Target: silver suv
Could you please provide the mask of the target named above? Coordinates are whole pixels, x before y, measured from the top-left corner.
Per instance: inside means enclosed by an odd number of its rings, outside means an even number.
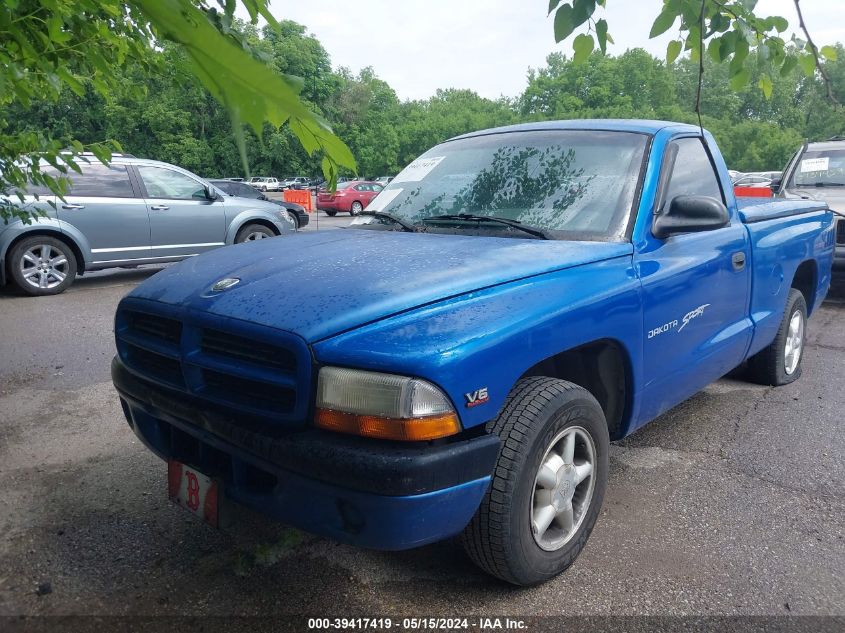
[[[59,294],[72,284],[77,274],[107,268],[176,261],[229,244],[270,237],[294,231],[295,227],[286,211],[273,202],[229,196],[191,172],[166,163],[116,155],[108,167],[88,156],[89,164],[81,164],[82,174],[70,173],[71,189],[62,202],[45,189],[31,187],[26,193],[22,207],[46,213],[29,224],[16,220],[0,225],[0,286],[10,281],[29,295]]]

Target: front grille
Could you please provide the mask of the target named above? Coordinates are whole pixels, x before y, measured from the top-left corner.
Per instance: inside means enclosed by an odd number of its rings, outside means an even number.
[[[845,243],[845,219],[838,219],[836,227],[836,243],[841,245]]]
[[[272,385],[242,378],[203,368],[202,373],[204,386],[202,392],[236,403],[242,407],[263,408],[280,411],[291,411],[295,404],[296,394],[294,389],[277,385]]]
[[[116,323],[118,353],[127,368],[152,381],[229,408],[235,412],[277,421],[304,421],[310,380],[310,356],[304,343],[292,335],[269,328],[237,322],[238,334],[220,326],[221,319],[206,314],[185,319],[173,314],[161,315],[139,310],[120,308]]]
[[[142,335],[160,339],[165,342],[178,345],[181,338],[182,324],[176,320],[139,312],[129,312],[127,315],[128,325],[133,331]]]
[[[291,350],[268,344],[263,341],[258,341],[212,329],[204,329],[202,333],[201,350],[207,354],[231,358],[288,372],[294,372],[296,368],[296,356]]]
[[[126,344],[126,360],[128,364],[146,375],[157,377],[160,381],[176,387],[184,387],[184,381],[180,361],[145,349],[136,345]]]

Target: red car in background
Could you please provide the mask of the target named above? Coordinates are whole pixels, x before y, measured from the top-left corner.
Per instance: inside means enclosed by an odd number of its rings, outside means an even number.
[[[317,193],[317,209],[325,211],[330,216],[334,216],[339,212],[348,212],[353,216],[358,215],[383,188],[379,183],[368,181],[355,180],[338,183],[336,193],[330,193],[324,188]]]

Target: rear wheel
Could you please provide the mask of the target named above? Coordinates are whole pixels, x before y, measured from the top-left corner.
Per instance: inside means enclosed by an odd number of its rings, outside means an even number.
[[[806,301],[802,293],[792,287],[788,296],[786,306],[778,332],[773,342],[749,360],[749,376],[753,381],[763,384],[777,386],[790,383],[800,378],[802,370],[801,363],[805,346],[807,313]]]
[[[25,293],[33,296],[50,295],[61,293],[73,283],[77,272],[77,261],[70,247],[63,241],[47,236],[40,235],[24,239],[12,249],[8,261],[12,279],[16,286]]]
[[[569,382],[547,377],[531,377],[518,382],[490,430],[501,437],[501,450],[491,485],[476,514],[461,536],[464,546],[472,561],[491,574],[516,585],[532,585],[551,579],[572,564],[584,546],[598,517],[607,481],[609,440],[607,426],[601,407],[589,392]]]
[[[299,229],[300,227],[298,215],[294,212],[290,211],[288,213],[289,218],[290,218],[294,225],[295,229]]]
[[[264,225],[256,224],[248,224],[241,228],[238,232],[235,239],[235,243],[240,243],[248,241],[255,241],[261,239],[273,237],[276,235],[273,231]]]
[[[363,209],[362,203],[358,201],[354,201],[351,206],[350,213],[352,216],[356,216],[360,214]]]

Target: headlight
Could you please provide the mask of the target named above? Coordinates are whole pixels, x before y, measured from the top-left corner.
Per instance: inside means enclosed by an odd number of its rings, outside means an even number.
[[[461,430],[457,416],[448,398],[439,388],[424,380],[389,374],[333,367],[325,367],[320,370],[318,378],[315,424],[321,428],[358,435],[386,439],[415,441],[435,439],[457,433]]]

